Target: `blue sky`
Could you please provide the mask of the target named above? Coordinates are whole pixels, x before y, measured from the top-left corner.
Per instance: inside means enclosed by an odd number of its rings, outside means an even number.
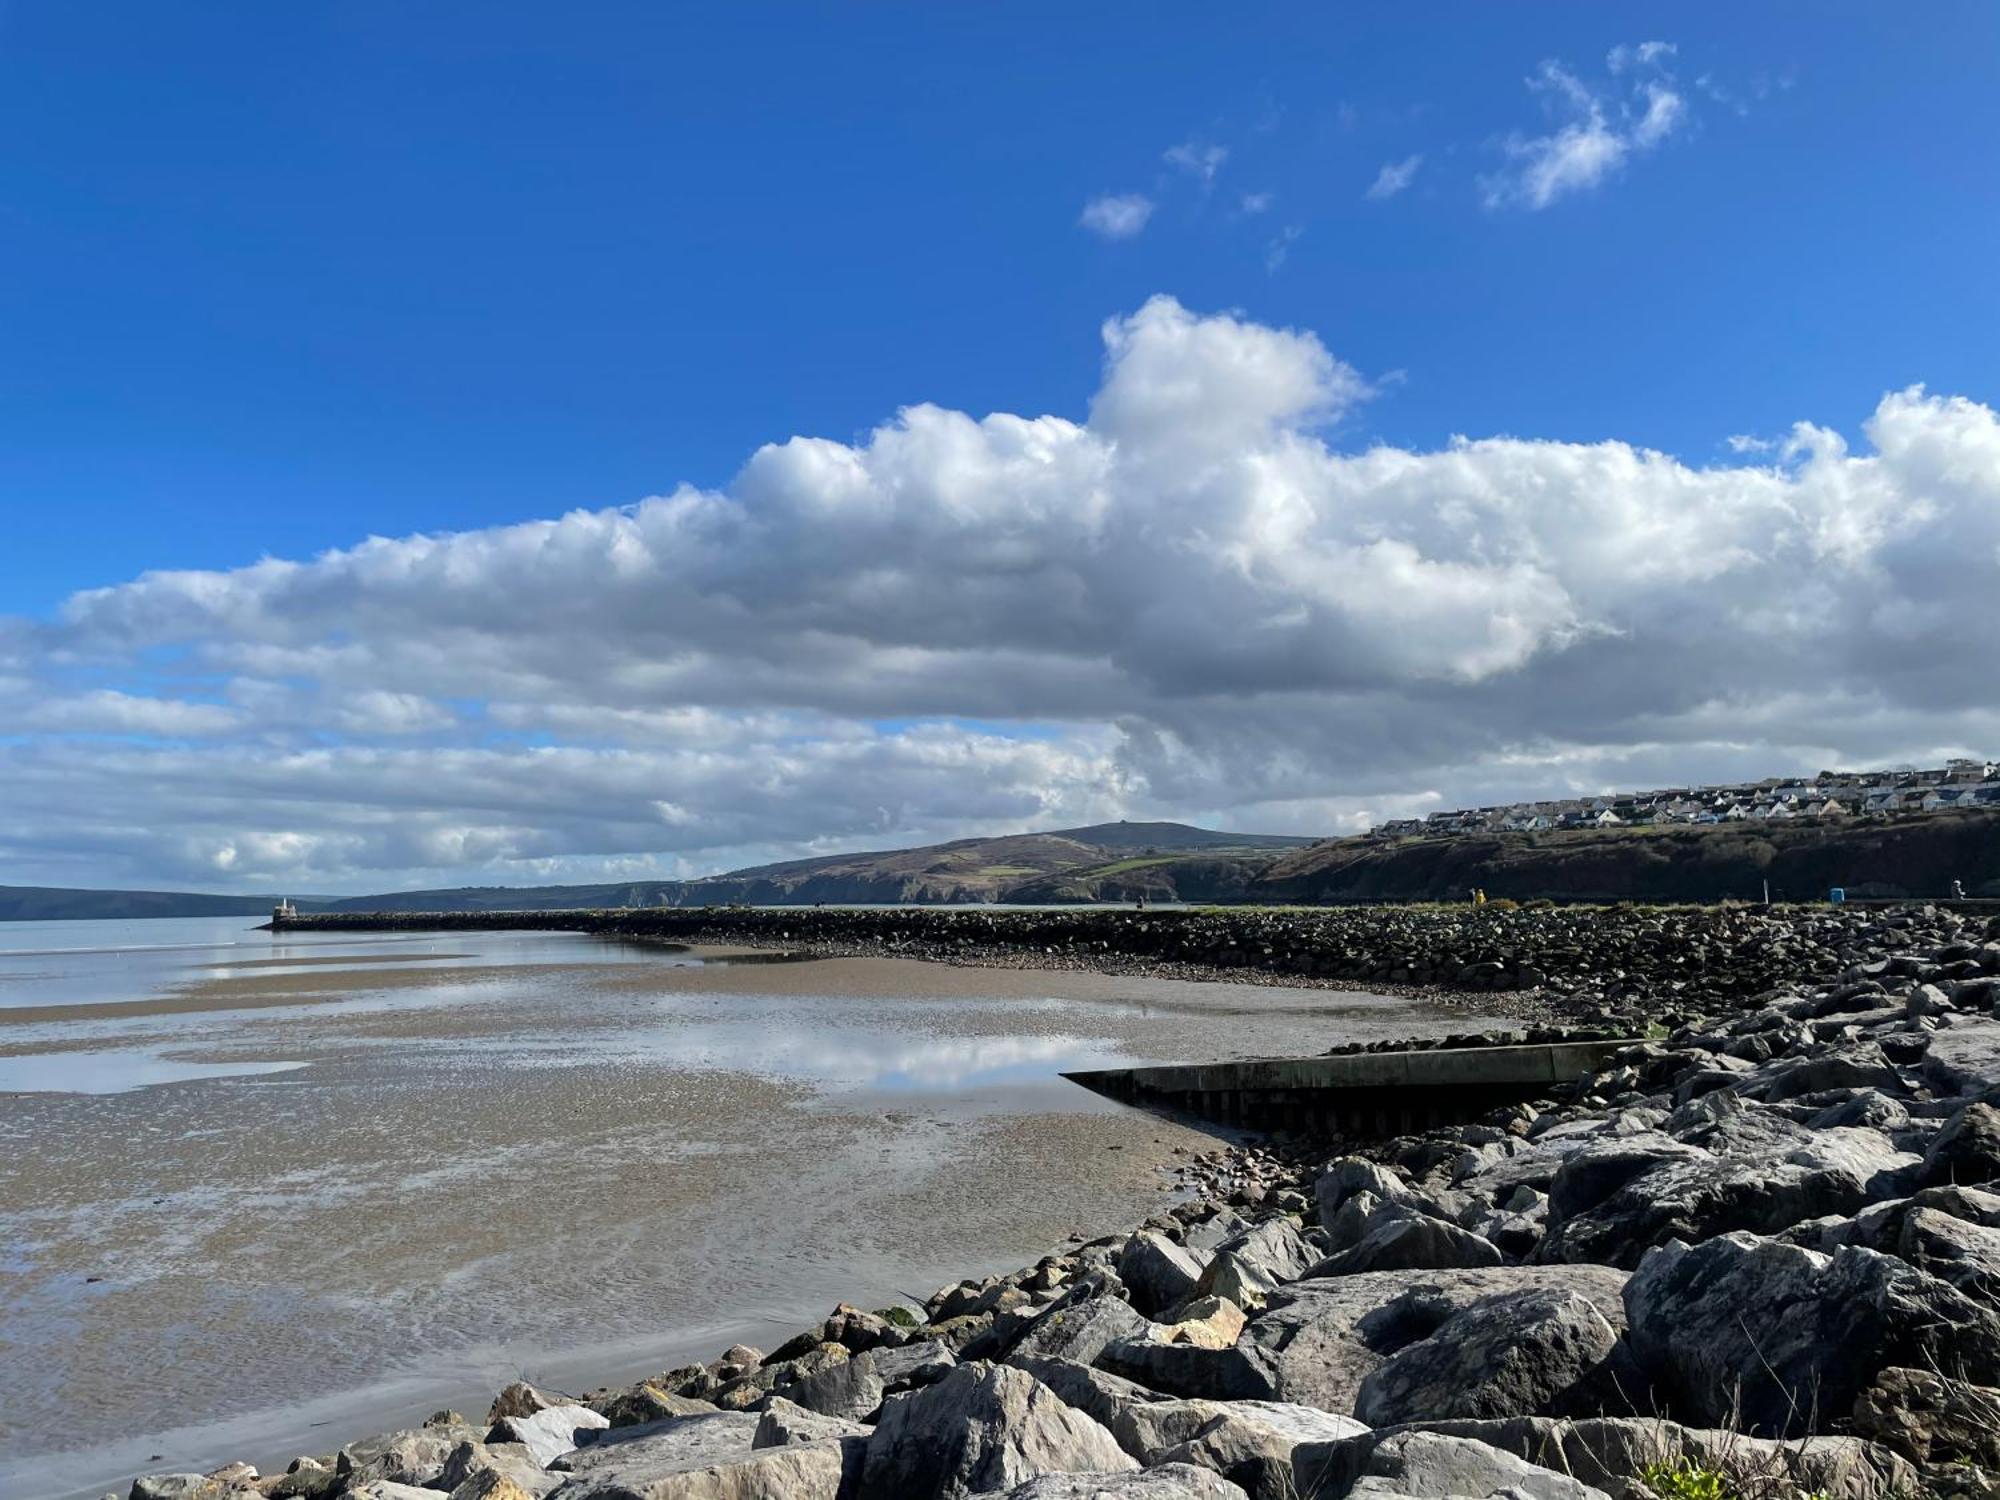
[[[1,9],[0,494],[0,741],[18,776],[132,778],[177,806],[171,834],[137,811],[0,843],[0,872],[215,883],[665,873],[769,853],[1129,810],[1328,829],[1460,797],[1975,745],[1992,676],[1883,695],[1884,641],[1939,659],[1913,612],[1937,580],[1982,599],[2000,245],[2000,10],[1988,5],[1613,7],[714,6],[357,3],[175,6],[15,0]],[[715,518],[586,528],[591,567],[546,552],[441,618],[394,591],[431,564],[461,584],[565,512],[623,506],[685,486],[727,501]],[[389,756],[482,768],[492,787],[419,849],[380,832],[399,815],[361,789]],[[906,407],[1089,423],[1098,448],[1051,458],[1019,484],[1005,441],[921,427],[892,453],[870,435]],[[1684,683],[1686,611],[1734,622],[1707,650],[1771,661],[1774,629],[1835,685],[1774,723],[1764,711],[1797,677]],[[1868,454],[1871,422],[1951,432],[1960,460],[1898,471],[1889,503],[1818,439],[1781,446],[1802,420]],[[1145,375],[1245,419],[1217,440],[1244,482],[1168,498],[1186,456]],[[837,812],[786,754],[807,743],[838,759],[861,737],[883,781]],[[450,557],[410,549],[283,576],[227,570],[419,533],[465,533]],[[727,753],[769,779],[763,811],[708,827],[712,757]],[[1690,592],[1634,613],[1682,505],[1707,553],[1672,570]],[[509,699],[508,653],[574,631],[603,661],[541,670]],[[790,589],[892,508],[883,547],[803,604]],[[1888,554],[1896,509],[1951,520],[1949,557]],[[571,803],[531,816],[513,776],[551,784],[554,753],[588,760]],[[1814,593],[1775,612],[1750,567],[1791,549]],[[1591,722],[1514,723],[1503,702],[1616,702]],[[1375,447],[1429,467],[1416,487],[1346,462]],[[991,795],[907,789],[956,756]],[[1649,448],[1680,460],[1627,494],[1617,454]],[[655,795],[595,818],[633,755]],[[1262,646],[1151,655],[1159,641],[1208,630]],[[607,609],[642,554],[657,587],[586,619],[577,589]],[[1558,557],[1581,524],[1626,541],[1616,556]],[[1617,701],[1639,667],[1610,643],[1644,649],[1656,704]],[[1298,442],[1332,465],[1272,498]],[[164,595],[129,585],[150,569],[215,570]],[[1441,455],[1454,436],[1519,441],[1462,463]],[[762,466],[751,455],[799,434],[833,441]],[[245,798],[240,834],[211,833],[225,788]],[[1071,573],[1065,552],[1111,539],[1111,562]],[[1177,571],[1190,547],[1228,561],[1228,577]],[[1826,667],[1828,618],[1866,627]],[[1368,605],[1344,570],[1406,587]],[[1222,610],[1207,621],[1150,612],[1178,598]],[[841,671],[797,667],[836,640]],[[1713,563],[1741,593],[1700,596]],[[1933,406],[1878,404],[1920,382]],[[666,594],[700,617],[645,615]],[[728,617],[735,645],[694,638]],[[1624,597],[1591,594],[1626,566]]]
[[[1098,376],[1097,323],[1155,293],[1312,329],[1366,375],[1405,374],[1346,436],[1431,446],[1454,433],[1628,438],[1706,462],[1729,433],[1860,418],[1882,391],[1914,382],[1992,396],[2000,187],[2000,12],[1990,6],[1886,7],[1447,6],[1397,20],[1359,7],[719,6],[472,4],[126,5],[15,2],[0,25],[0,117],[9,149],[0,276],[6,330],[0,492],[32,522],[0,556],[0,599],[26,611],[157,565],[225,565],[404,532],[520,520],[728,478],[758,443],[795,433],[853,437],[907,402],[1080,415]],[[1670,38],[1690,122],[1600,185],[1535,211],[1483,208],[1476,179],[1501,165],[1496,140],[1545,125],[1525,78],[1546,58],[1603,87],[1611,47]],[[1142,235],[1106,244],[1078,228],[1081,205],[1099,193],[1144,193],[1158,204]],[[1161,158],[1185,142],[1227,151],[1210,188]],[[1363,197],[1381,166],[1422,156],[1409,189],[1385,202]],[[1282,267],[1265,270],[1271,245],[1296,228]]]

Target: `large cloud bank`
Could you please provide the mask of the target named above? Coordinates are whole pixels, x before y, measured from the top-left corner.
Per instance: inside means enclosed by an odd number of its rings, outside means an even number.
[[[1887,760],[2000,746],[2000,417],[1984,405],[1910,389],[1880,399],[1857,452],[1836,432],[1804,423],[1757,461],[1702,468],[1615,441],[1458,440],[1438,452],[1344,451],[1330,437],[1369,388],[1310,334],[1193,312],[1160,297],[1105,327],[1105,375],[1085,421],[911,407],[855,445],[802,437],[758,450],[724,492],[684,489],[634,505],[470,533],[373,540],[307,561],[268,560],[232,572],[161,572],[74,596],[54,621],[0,620],[0,867],[16,878],[345,889],[429,879],[583,879],[693,872],[775,854],[1135,814],[1331,832],[1444,802]]]

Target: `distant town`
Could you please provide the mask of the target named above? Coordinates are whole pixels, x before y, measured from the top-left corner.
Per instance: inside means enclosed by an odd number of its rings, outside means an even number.
[[[1596,827],[1686,825],[1827,819],[1864,815],[1927,815],[2000,807],[2000,761],[1955,758],[1936,770],[1906,768],[1868,772],[1822,771],[1808,780],[1773,778],[1746,784],[1678,787],[1644,792],[1561,799],[1435,812],[1423,818],[1386,821],[1371,829],[1366,837],[1384,839],[1480,832],[1519,832]]]

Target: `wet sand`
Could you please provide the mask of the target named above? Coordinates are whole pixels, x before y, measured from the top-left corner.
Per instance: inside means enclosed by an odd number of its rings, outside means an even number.
[[[639,951],[630,963],[593,965],[596,986],[607,994],[671,995],[676,993],[784,995],[893,1000],[917,998],[1042,999],[1053,993],[1147,1015],[1227,1016],[1362,1022],[1381,1013],[1385,1001],[1411,1013],[1427,1009],[1419,1002],[1352,991],[1214,981],[1167,980],[1092,972],[939,964],[919,960],[857,957],[822,958],[750,949],[701,946],[686,951],[701,962],[671,968]],[[29,1024],[206,1014],[216,1011],[292,1007],[351,999],[359,987],[376,992],[441,988],[508,980],[564,982],[573,966],[518,964],[372,970],[358,981],[354,966],[467,959],[454,954],[272,960],[232,964],[229,977],[201,980],[143,1000],[14,1007],[0,1011],[0,1056],[28,1045],[10,1041],[11,1029]],[[302,969],[276,976],[260,969]]]
[[[87,1069],[101,1088],[139,1064],[291,1069],[112,1092],[0,1092],[0,1455],[0,1494],[95,1493],[142,1468],[196,1467],[242,1452],[273,1463],[452,1405],[480,1409],[500,1383],[520,1376],[575,1389],[706,1357],[738,1338],[769,1345],[845,1299],[872,1306],[926,1295],[944,1281],[1028,1262],[1073,1231],[1096,1234],[1138,1219],[1172,1193],[1171,1166],[1213,1138],[1097,1099],[1055,1076],[1065,1067],[1322,1049],[1340,1041],[1463,1029],[1464,1013],[1348,993],[857,958],[733,965],[580,938],[516,950],[487,935],[454,934],[451,952],[189,964],[178,982],[112,1003],[0,1008],[0,1057],[54,1080]]]

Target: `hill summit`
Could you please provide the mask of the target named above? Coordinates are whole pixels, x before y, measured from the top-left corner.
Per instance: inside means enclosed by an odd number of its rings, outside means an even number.
[[[1123,821],[1075,828],[959,840],[914,848],[826,855],[753,867],[697,880],[591,886],[501,887],[399,892],[331,902],[321,909],[402,911],[539,910],[577,907],[730,904],[1040,902],[1136,898],[1218,900],[1242,897],[1273,858],[1315,842],[1310,837],[1238,833],[1205,829],[1179,823]]]

